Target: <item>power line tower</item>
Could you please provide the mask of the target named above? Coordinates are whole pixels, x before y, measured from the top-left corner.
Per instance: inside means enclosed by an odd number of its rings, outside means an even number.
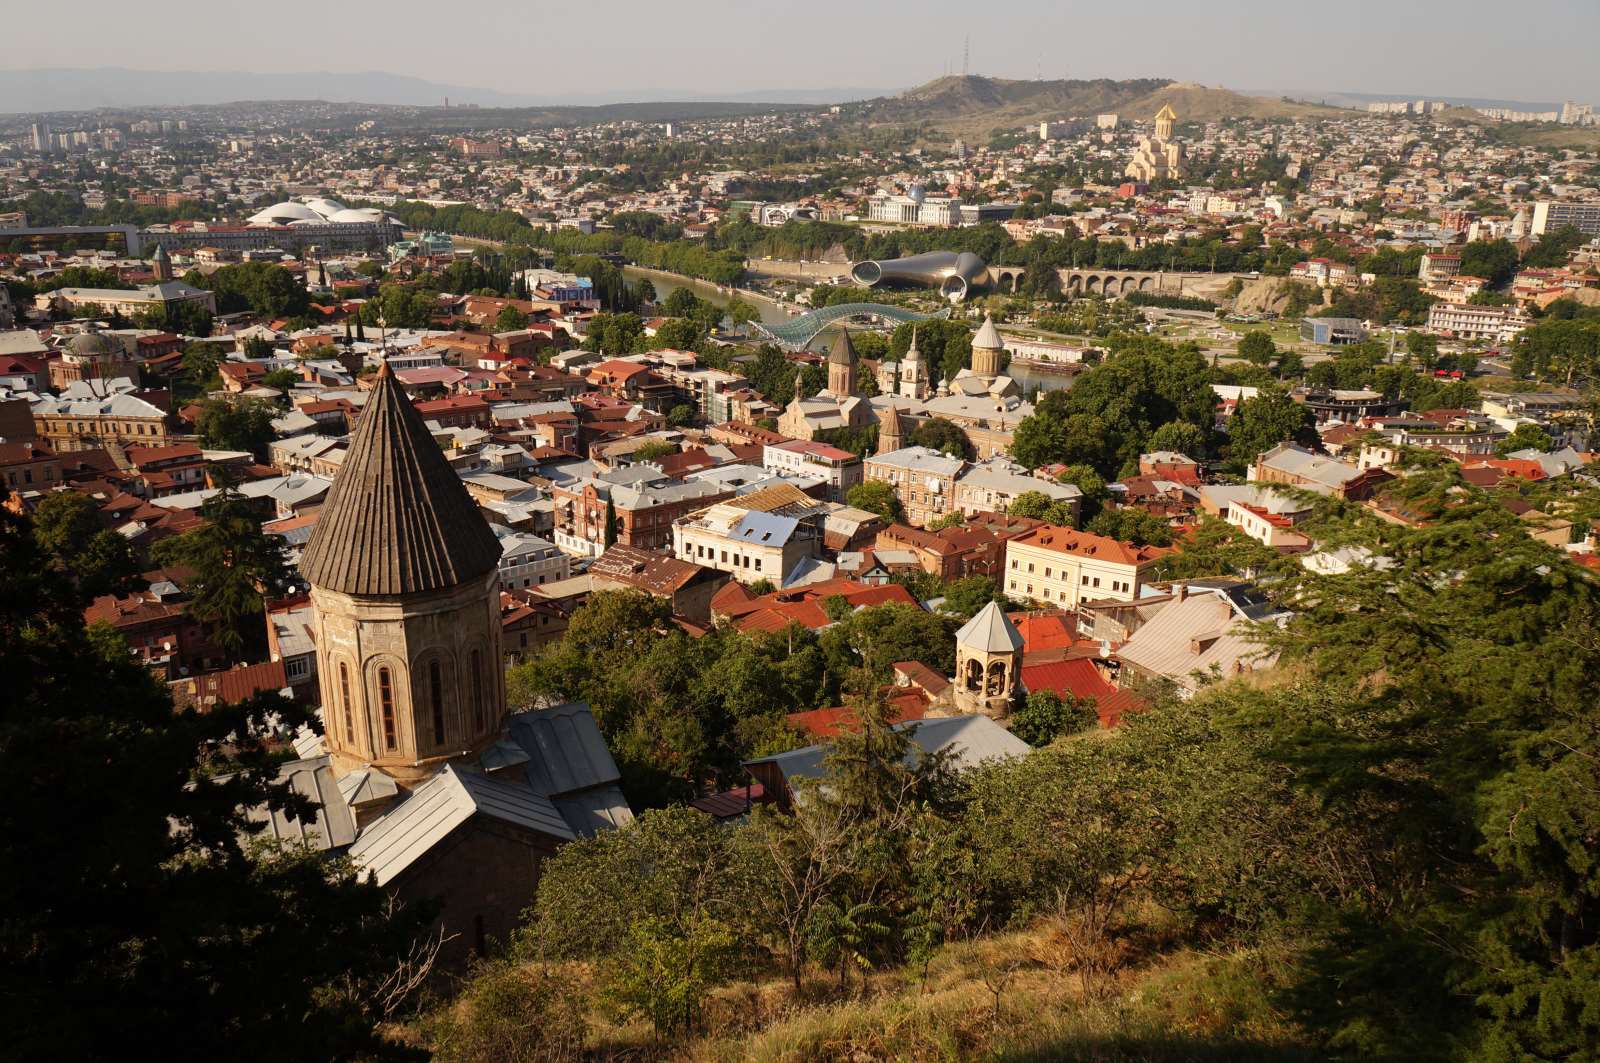
[[[964,38],[962,73],[963,78],[966,78],[969,74],[970,40],[970,34]]]

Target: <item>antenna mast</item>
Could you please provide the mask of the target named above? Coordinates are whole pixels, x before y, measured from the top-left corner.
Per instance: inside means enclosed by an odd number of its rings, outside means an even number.
[[[969,73],[970,39],[970,33],[964,39],[962,75],[964,79]]]

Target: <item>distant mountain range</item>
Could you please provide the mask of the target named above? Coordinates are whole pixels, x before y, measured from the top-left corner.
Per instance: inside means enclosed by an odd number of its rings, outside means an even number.
[[[94,110],[215,105],[240,101],[313,100],[416,107],[473,104],[489,108],[600,105],[634,102],[674,102],[713,100],[720,102],[822,105],[869,97],[888,91],[881,88],[783,89],[731,93],[676,90],[634,90],[589,94],[513,93],[444,83],[379,71],[290,73],[175,71],[146,71],[118,68],[52,68],[29,70],[0,70],[0,105],[6,113],[23,114]]]

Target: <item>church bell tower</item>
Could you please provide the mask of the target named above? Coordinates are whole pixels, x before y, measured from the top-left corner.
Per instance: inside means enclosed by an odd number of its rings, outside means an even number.
[[[452,759],[477,754],[498,736],[505,708],[499,601],[499,542],[386,364],[358,420],[349,448],[300,563],[315,610],[314,632],[327,749],[339,774],[371,766],[404,783],[420,781]]]

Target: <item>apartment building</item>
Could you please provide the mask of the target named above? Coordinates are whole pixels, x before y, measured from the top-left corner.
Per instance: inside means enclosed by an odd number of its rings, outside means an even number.
[[[1007,542],[1003,578],[1007,596],[1071,610],[1081,601],[1132,600],[1138,597],[1151,567],[1173,549],[1149,546],[1137,547],[1111,538],[1047,524]]]
[[[900,503],[907,523],[915,527],[921,527],[955,510],[955,482],[966,464],[964,460],[926,447],[912,446],[873,456],[864,461],[864,479],[868,482],[883,482],[890,486]]]

